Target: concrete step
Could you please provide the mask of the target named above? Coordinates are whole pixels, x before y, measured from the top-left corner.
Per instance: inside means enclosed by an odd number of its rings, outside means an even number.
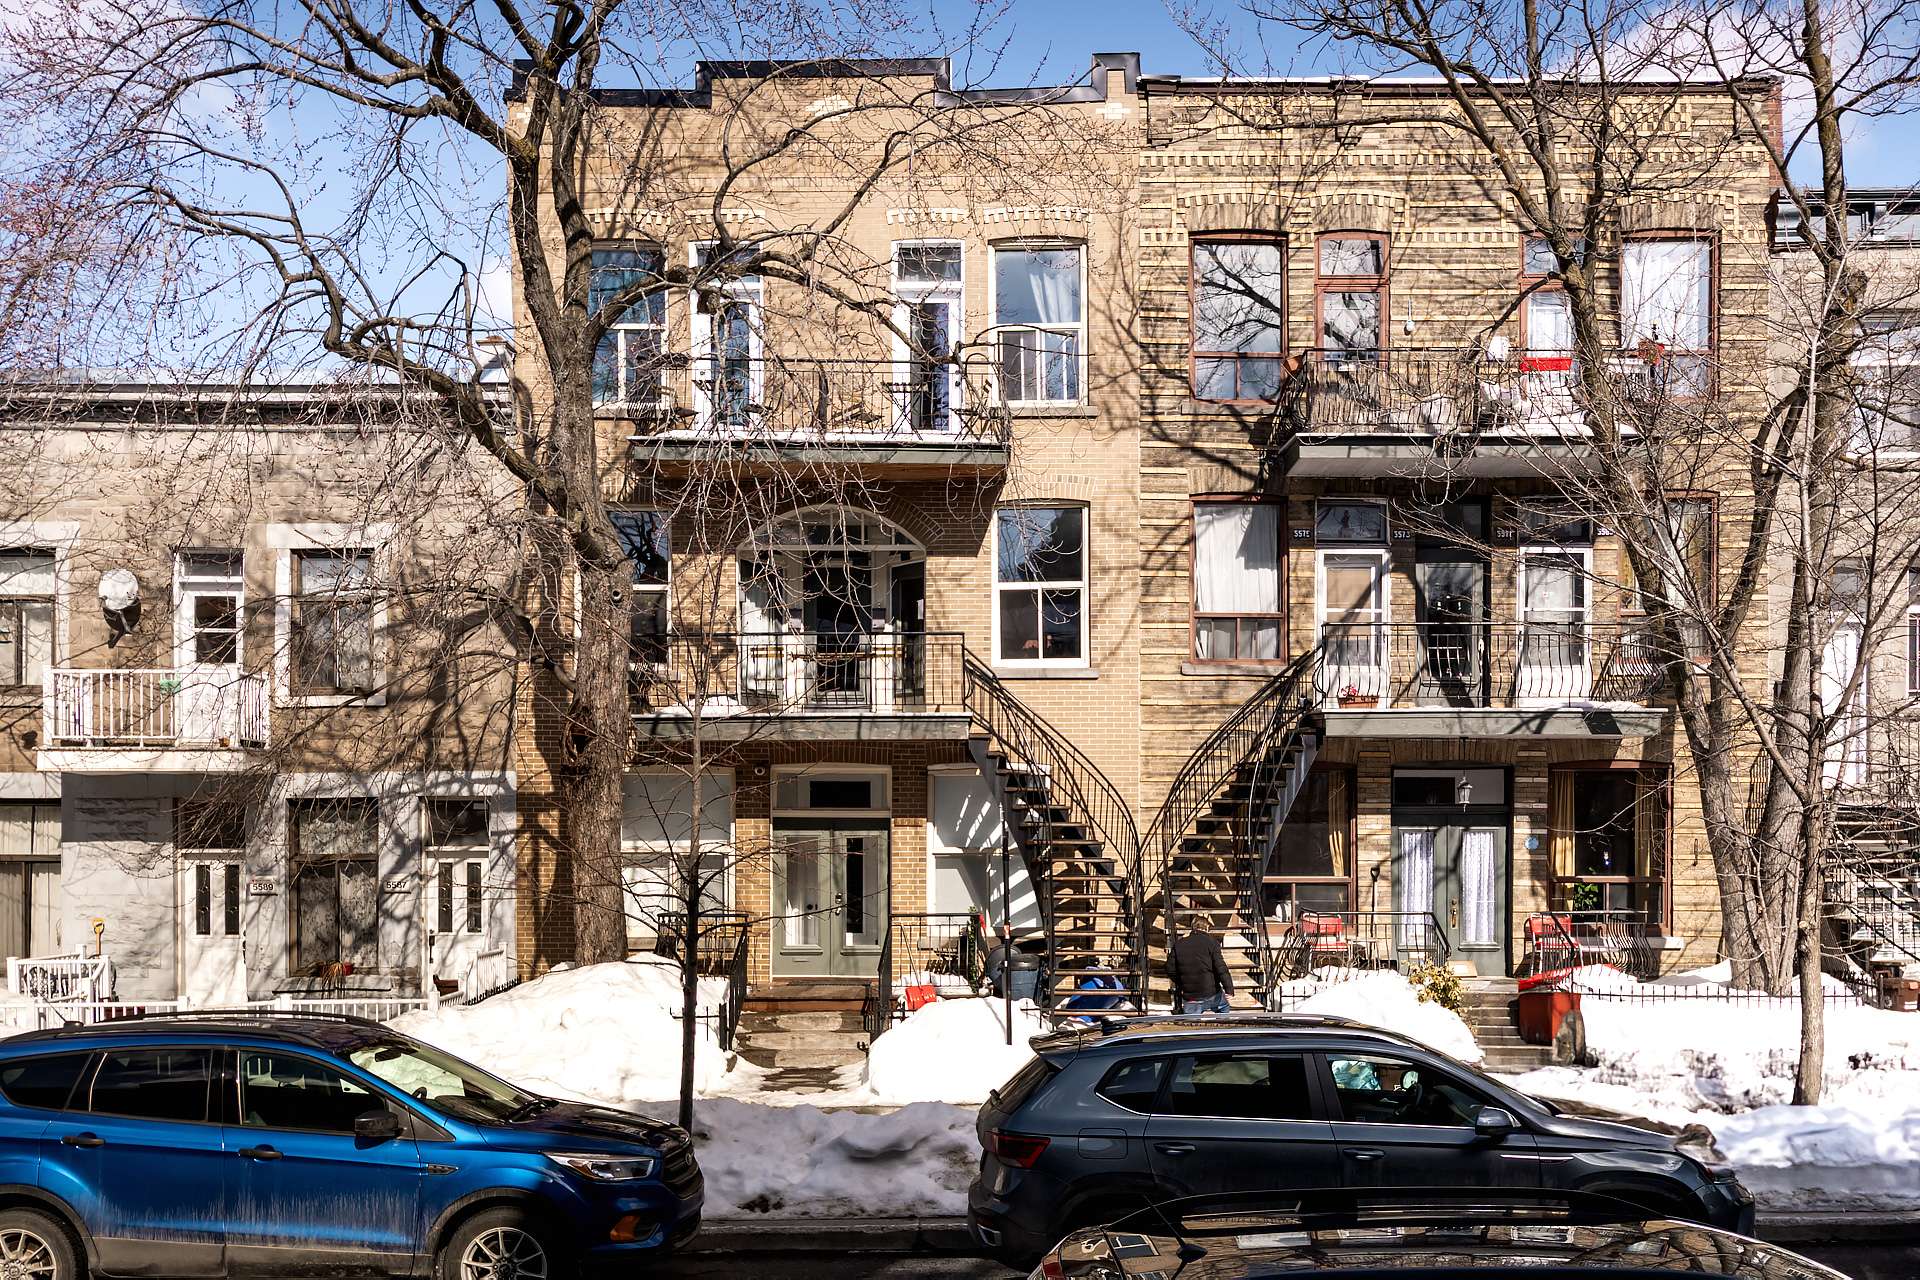
[[[755,1035],[765,1032],[810,1033],[833,1032],[860,1033],[864,1031],[864,1024],[859,1012],[845,1010],[770,1012],[744,1011],[740,1023],[741,1034]]]

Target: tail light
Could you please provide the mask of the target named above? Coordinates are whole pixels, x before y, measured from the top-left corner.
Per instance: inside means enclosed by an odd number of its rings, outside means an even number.
[[[1038,1160],[1049,1145],[1049,1138],[1012,1134],[996,1129],[989,1133],[988,1148],[994,1156],[1007,1165],[1023,1169],[1031,1168]]]

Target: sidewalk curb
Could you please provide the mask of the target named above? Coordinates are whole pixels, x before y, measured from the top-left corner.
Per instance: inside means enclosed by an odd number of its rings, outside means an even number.
[[[1757,1216],[1755,1234],[1765,1240],[1782,1244],[1829,1243],[1920,1242],[1920,1211],[1874,1211],[1870,1212],[1818,1212],[1762,1213]]]
[[[696,1252],[743,1253],[807,1251],[866,1253],[973,1253],[977,1248],[962,1217],[858,1218],[769,1218],[762,1219],[732,1218],[707,1219],[689,1249]]]

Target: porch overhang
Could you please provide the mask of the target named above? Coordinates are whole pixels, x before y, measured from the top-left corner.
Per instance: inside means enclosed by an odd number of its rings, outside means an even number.
[[[1594,464],[1594,450],[1589,442],[1524,438],[1486,439],[1464,442],[1433,436],[1343,434],[1339,436],[1305,435],[1293,437],[1278,447],[1283,474],[1295,476],[1410,478],[1442,470],[1451,475],[1469,478],[1525,478],[1587,474]]]
[[[852,741],[966,741],[973,731],[973,719],[965,713],[938,712],[926,713],[847,712],[795,710],[776,714],[748,714],[696,720],[691,716],[666,713],[637,713],[634,718],[636,735],[643,740],[684,741],[698,735],[702,740],[720,743]]]
[[[99,775],[154,774],[233,774],[258,766],[263,758],[262,751],[247,748],[175,746],[171,747],[118,746],[110,747],[55,747],[38,750],[36,764],[40,772]]]
[[[1566,706],[1542,708],[1453,708],[1361,709],[1326,707],[1322,712],[1325,736],[1349,738],[1638,738],[1656,735],[1663,730],[1669,714],[1665,708],[1644,706],[1607,707]]]

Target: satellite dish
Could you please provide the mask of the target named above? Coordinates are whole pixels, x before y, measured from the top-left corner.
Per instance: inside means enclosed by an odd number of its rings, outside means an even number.
[[[122,567],[109,569],[102,573],[99,581],[98,592],[103,610],[109,613],[123,613],[138,605],[140,597],[140,586],[138,578],[131,570]]]

